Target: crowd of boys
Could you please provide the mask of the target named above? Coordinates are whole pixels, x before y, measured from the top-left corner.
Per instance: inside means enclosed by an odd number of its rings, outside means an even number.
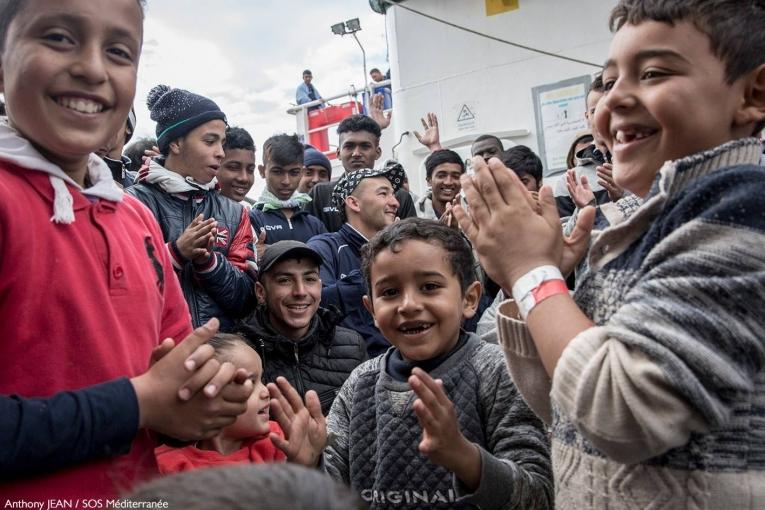
[[[0,121],[0,393],[0,502],[120,497],[161,474],[178,480],[146,484],[133,498],[189,496],[203,479],[210,499],[233,488],[247,505],[267,495],[248,491],[241,477],[267,478],[272,500],[343,495],[325,508],[758,508],[765,505],[765,256],[765,180],[761,134],[765,121],[765,3],[727,0],[620,0],[610,19],[614,37],[607,60],[587,95],[588,134],[572,143],[572,168],[551,185],[544,185],[542,161],[531,149],[482,134],[471,145],[470,173],[459,154],[440,145],[437,117],[428,113],[417,139],[431,151],[425,162],[426,194],[412,197],[404,168],[394,160],[379,164],[381,131],[389,122],[376,99],[370,116],[352,115],[338,125],[337,173],[325,154],[287,134],[275,134],[261,144],[262,164],[256,166],[256,143],[208,97],[158,84],[146,97],[157,138],[129,143],[136,124],[132,109],[143,36],[143,2],[135,0],[0,0],[0,74],[7,115]],[[320,487],[307,471],[226,471],[221,465],[287,462],[325,473],[347,489],[318,488],[319,495],[294,490],[301,477]],[[320,99],[307,70],[297,98],[303,102]],[[266,186],[258,199],[248,199],[257,168]],[[226,476],[188,476],[200,468],[217,469]]]

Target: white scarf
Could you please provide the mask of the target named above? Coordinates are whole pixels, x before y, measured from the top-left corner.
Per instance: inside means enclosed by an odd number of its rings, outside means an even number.
[[[29,170],[39,171],[48,174],[54,193],[53,216],[49,219],[55,223],[70,224],[75,221],[73,206],[74,201],[66,183],[88,196],[103,199],[114,202],[121,202],[123,197],[123,191],[113,180],[111,172],[106,164],[96,154],[90,153],[87,163],[88,176],[92,186],[88,188],[83,188],[70,177],[58,166],[48,160],[37,151],[27,139],[23,137],[8,124],[7,120],[3,119],[0,123],[0,159],[7,161]]]
[[[168,193],[181,193],[193,191],[205,191],[214,190],[218,180],[214,177],[209,183],[205,184],[198,183],[191,177],[185,177],[175,172],[168,170],[164,167],[152,159],[145,175],[139,175],[138,182],[145,182],[157,185],[164,191]]]

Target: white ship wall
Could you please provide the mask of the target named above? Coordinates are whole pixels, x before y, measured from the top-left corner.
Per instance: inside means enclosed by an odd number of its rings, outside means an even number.
[[[394,124],[384,138],[385,158],[404,132],[422,129],[420,118],[430,111],[438,114],[442,144],[468,157],[471,139],[486,133],[498,135],[509,144],[524,144],[538,152],[537,137],[532,88],[596,72],[597,68],[534,53],[464,32],[397,7],[389,8],[386,19],[392,79]],[[487,17],[485,0],[407,0],[405,5],[445,20],[505,39],[571,57],[600,64],[606,59],[611,36],[606,23],[615,0],[519,0],[519,9]],[[411,134],[405,137],[395,152],[409,173],[412,190],[421,195],[426,188],[423,162],[428,153]],[[464,112],[466,104],[470,113]]]

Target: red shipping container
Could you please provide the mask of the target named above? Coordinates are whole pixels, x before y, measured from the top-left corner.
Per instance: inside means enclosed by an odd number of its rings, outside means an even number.
[[[311,129],[338,123],[344,119],[352,115],[362,111],[362,107],[360,103],[352,101],[337,105],[331,105],[321,109],[312,110],[308,112],[308,127]]]
[[[308,128],[310,132],[308,134],[308,143],[324,153],[332,160],[336,157],[334,152],[330,153],[329,138],[328,128],[319,129],[323,127],[338,124],[344,119],[354,114],[361,112],[362,108],[361,104],[355,101],[351,101],[338,105],[331,105],[324,108],[313,110],[308,112]]]

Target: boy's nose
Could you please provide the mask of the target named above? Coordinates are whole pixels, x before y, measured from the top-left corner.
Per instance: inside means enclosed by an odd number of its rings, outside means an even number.
[[[402,298],[400,302],[399,309],[399,313],[405,314],[418,311],[421,309],[421,305],[419,301],[413,292],[405,291],[402,294]]]
[[[100,46],[96,45],[84,45],[78,53],[76,59],[73,63],[70,71],[73,76],[81,77],[90,83],[101,83],[107,80],[107,76],[105,58],[106,58]]]

